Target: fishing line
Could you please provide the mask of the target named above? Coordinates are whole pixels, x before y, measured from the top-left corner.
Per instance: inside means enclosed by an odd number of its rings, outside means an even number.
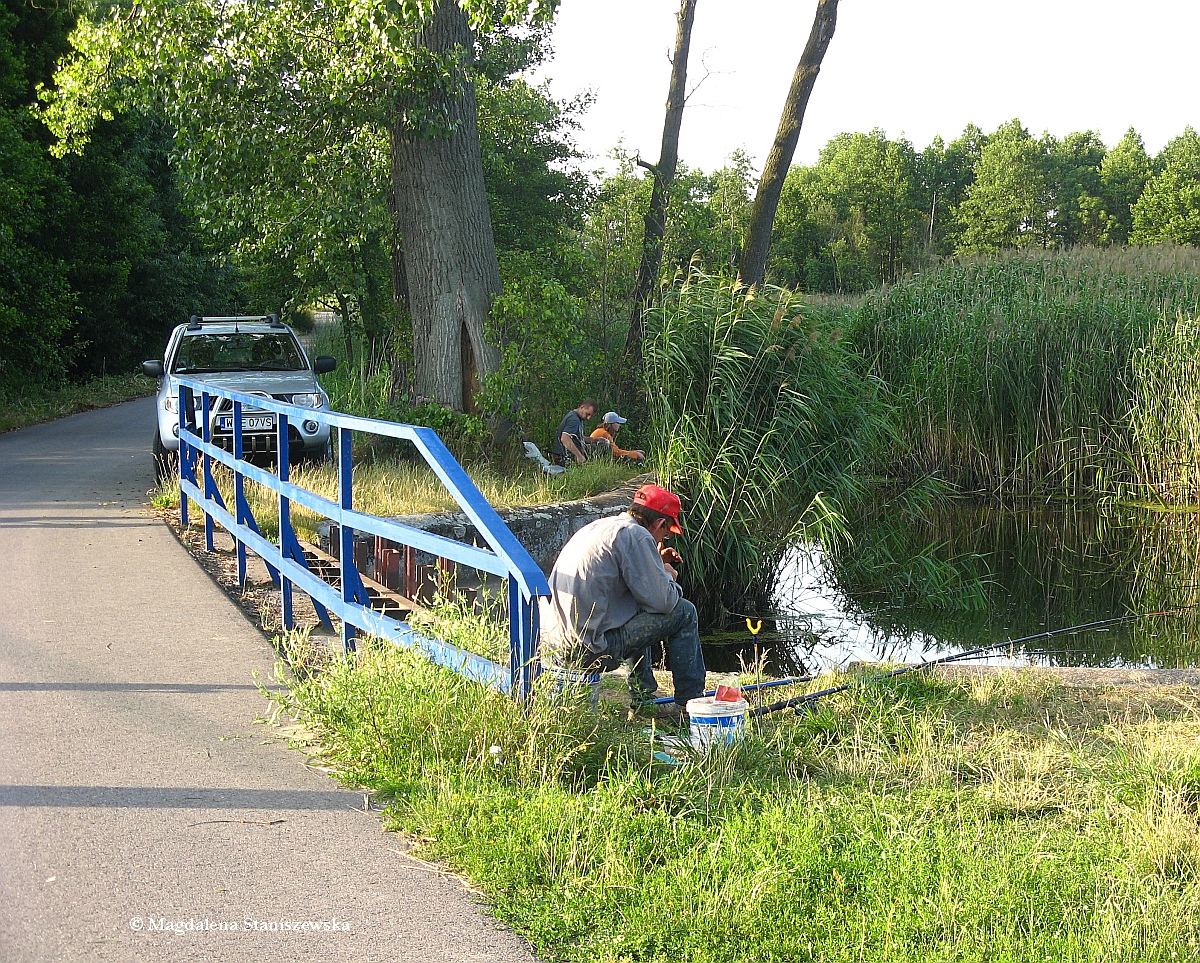
[[[993,644],[918,664],[907,666],[826,689],[759,707],[746,713],[748,718],[790,708],[796,711],[809,710],[820,699],[826,696],[866,686],[911,672],[923,671],[935,666],[959,661],[991,651],[1012,647],[1033,641],[1153,617],[1179,614],[1197,606],[1187,606],[1182,608],[1121,616],[1038,633],[1024,637]]]

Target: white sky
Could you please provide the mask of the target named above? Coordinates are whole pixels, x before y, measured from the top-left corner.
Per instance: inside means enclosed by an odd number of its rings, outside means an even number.
[[[1200,127],[1200,55],[1200,1],[1191,0],[841,0],[836,30],[808,106],[794,162],[810,164],[831,136],[880,127],[892,138],[904,135],[920,150],[937,135],[952,141],[970,121],[988,132],[1015,116],[1035,135],[1093,129],[1112,147],[1132,124],[1142,135],[1152,155],[1187,126]],[[739,146],[760,166],[773,139],[782,104],[811,26],[816,0],[698,0],[689,66],[689,89],[709,71],[684,112],[680,156],[690,167],[713,171]],[[541,70],[556,97],[566,97],[591,89],[597,101],[584,116],[577,143],[601,165],[618,140],[651,161],[658,158],[678,0],[562,0],[553,38],[556,58]]]

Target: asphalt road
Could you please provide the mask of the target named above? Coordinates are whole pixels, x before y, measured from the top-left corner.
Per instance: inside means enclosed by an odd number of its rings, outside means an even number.
[[[280,960],[365,961],[534,960],[524,943],[489,919],[457,882],[398,852],[403,842],[382,832],[378,815],[362,812],[362,797],[307,767],[262,718],[269,708],[255,681],[269,679],[275,660],[269,644],[142,504],[151,481],[148,446],[154,420],[150,399],[0,435],[0,961]]]

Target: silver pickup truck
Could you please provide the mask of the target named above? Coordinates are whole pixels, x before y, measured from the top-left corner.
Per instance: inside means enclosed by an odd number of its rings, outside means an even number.
[[[294,332],[274,315],[238,317],[192,317],[188,323],[177,326],[169,337],[163,360],[148,360],[141,365],[145,374],[159,379],[156,403],[157,423],[151,448],[158,481],[171,471],[171,457],[179,448],[178,377],[183,376],[218,387],[270,398],[313,409],[329,408],[329,399],[315,375],[332,371],[337,363],[334,357],[319,356],[310,361]],[[276,451],[276,425],[274,412],[243,406],[243,448],[246,458],[273,461]],[[320,460],[328,458],[331,450],[329,428],[314,419],[289,420],[289,460]],[[219,399],[210,413],[213,443],[233,451],[233,406],[227,399]],[[201,400],[197,393],[195,401],[198,409]]]

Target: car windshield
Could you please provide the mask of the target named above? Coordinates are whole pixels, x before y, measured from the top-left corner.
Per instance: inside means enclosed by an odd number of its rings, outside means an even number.
[[[207,333],[184,336],[176,355],[173,371],[178,374],[245,371],[250,370],[291,371],[306,370],[307,367],[295,341],[288,333]]]

